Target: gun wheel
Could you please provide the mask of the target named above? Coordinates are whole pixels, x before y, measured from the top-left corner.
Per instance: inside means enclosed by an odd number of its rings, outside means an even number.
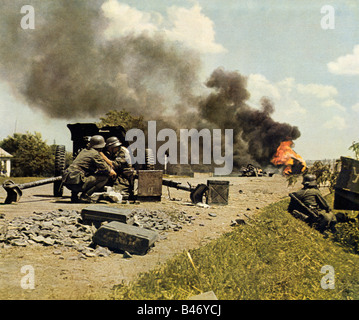
[[[63,145],[58,145],[57,147],[56,145],[55,158],[55,176],[61,176],[63,173],[65,169],[65,161],[66,153],[65,146]],[[53,185],[53,193],[55,197],[62,197],[63,193],[63,190],[62,181],[55,181]]]

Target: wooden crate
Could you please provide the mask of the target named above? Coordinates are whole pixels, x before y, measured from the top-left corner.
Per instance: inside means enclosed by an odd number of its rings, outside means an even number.
[[[207,204],[227,205],[228,203],[229,187],[229,181],[211,180],[207,180],[208,192],[207,200]]]

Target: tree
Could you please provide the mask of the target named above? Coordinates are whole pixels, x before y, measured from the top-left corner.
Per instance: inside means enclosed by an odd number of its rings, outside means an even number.
[[[330,192],[333,193],[334,189],[339,173],[340,164],[340,160],[336,160],[335,164],[334,164],[333,168],[328,164],[324,164],[320,161],[316,161],[310,168],[309,167],[307,173],[309,174],[313,174],[316,176],[316,180],[319,186],[320,185],[324,185],[328,186]]]
[[[132,115],[127,111],[124,109],[119,111],[117,110],[110,110],[110,111],[106,113],[105,117],[100,117],[100,121],[97,125],[100,127],[107,126],[116,126],[120,125],[122,126],[127,130],[134,128],[144,130],[145,125],[144,127],[143,117],[141,116],[136,117]]]
[[[313,165],[307,168],[303,174],[312,174],[316,176],[316,181],[318,185],[327,186],[331,194],[333,192],[339,174],[341,162],[340,160],[336,160],[333,166],[329,164],[325,164],[321,161],[315,161]],[[298,179],[301,175],[288,175],[287,180],[288,186],[294,185],[297,183]]]
[[[14,156],[12,162],[12,176],[53,176],[54,172],[54,155],[53,148],[47,145],[45,141],[43,141],[40,133],[36,132],[32,134],[28,132],[25,134],[16,133],[12,136],[9,136],[0,143],[0,147],[6,150]]]
[[[349,148],[349,150],[352,150],[355,154],[356,159],[359,160],[359,142],[357,142],[353,141],[352,145]]]

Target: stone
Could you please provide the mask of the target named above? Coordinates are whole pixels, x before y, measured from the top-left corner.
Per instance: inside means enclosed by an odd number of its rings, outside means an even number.
[[[11,242],[12,245],[25,247],[27,246],[27,242],[25,240],[21,239],[16,239]]]
[[[98,256],[103,257],[111,254],[111,250],[103,246],[98,248],[96,252],[91,247],[93,235],[98,231],[94,224],[88,225],[83,223],[81,213],[75,210],[70,210],[60,209],[46,212],[34,212],[31,216],[25,217],[18,216],[9,221],[5,219],[0,221],[0,246],[5,249],[11,246],[23,246],[27,245],[48,246],[60,246],[72,248],[82,253],[85,258],[91,256]],[[126,212],[126,221],[133,220],[135,226],[157,232],[162,235],[159,239],[166,239],[166,231],[170,230],[175,231],[179,231],[183,226],[192,222],[195,219],[184,211],[176,212],[168,212],[160,210],[153,210],[142,208],[134,208]],[[61,256],[60,254],[53,254]]]
[[[104,247],[98,246],[94,252],[96,256],[102,257],[106,257],[110,255],[112,253],[108,248]]]
[[[96,257],[96,253],[94,252],[87,251],[83,254],[87,257]]]
[[[36,242],[43,242],[45,240],[45,236],[44,238],[41,234],[40,236],[30,236],[30,239]]]
[[[51,238],[48,237],[44,239],[43,242],[44,244],[49,245],[50,245],[50,246],[55,244],[55,240]]]

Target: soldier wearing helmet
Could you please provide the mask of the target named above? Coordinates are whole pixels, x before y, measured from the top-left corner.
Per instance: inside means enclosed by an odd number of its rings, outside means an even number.
[[[289,206],[288,211],[292,213],[296,216],[312,225],[321,232],[323,232],[328,229],[334,230],[335,225],[337,221],[335,215],[331,211],[330,207],[319,191],[316,180],[316,176],[312,174],[307,174],[303,176],[303,188],[297,192],[291,193],[297,199],[305,206],[311,210],[307,211],[309,212],[302,212],[303,210],[296,208],[296,204],[291,201]],[[312,215],[307,213],[312,211]]]
[[[114,170],[116,173],[118,178],[116,182],[114,183],[124,197],[124,199],[129,198],[133,198],[134,180],[134,175],[135,173],[131,163],[131,158],[128,149],[124,147],[117,137],[111,137],[106,140],[106,148],[104,153],[106,161]]]
[[[110,176],[115,176],[116,174],[114,170],[107,164],[99,152],[106,146],[104,139],[101,135],[95,135],[90,138],[87,148],[82,150],[70,166],[64,172],[62,181],[65,186],[72,191],[71,201],[76,203],[79,199],[82,202],[90,203],[92,201],[90,196],[94,193],[102,189],[106,184]],[[80,197],[78,200],[78,193],[81,193]]]

